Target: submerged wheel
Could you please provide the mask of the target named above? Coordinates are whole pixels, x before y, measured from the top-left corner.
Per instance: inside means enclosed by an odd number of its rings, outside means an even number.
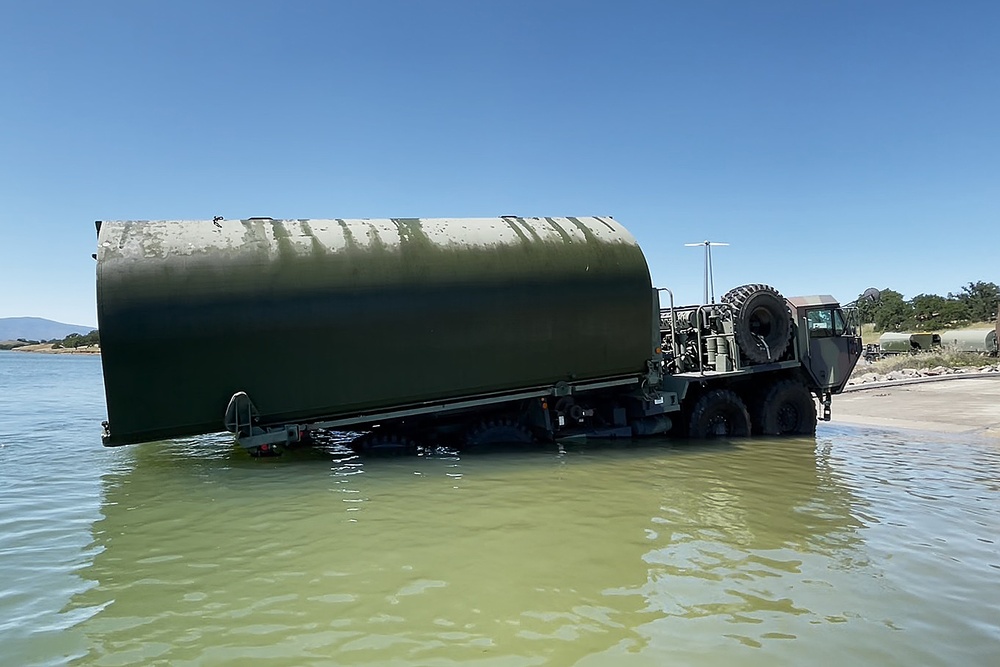
[[[787,379],[777,382],[768,389],[755,411],[754,420],[754,429],[764,435],[811,435],[815,433],[817,422],[817,408],[813,396],[806,386],[798,380]]]
[[[530,430],[526,427],[507,418],[484,420],[478,423],[468,430],[463,439],[463,449],[468,450],[493,445],[523,445],[532,444],[535,440]]]
[[[369,455],[381,455],[396,456],[416,454],[418,450],[417,443],[412,439],[402,434],[389,432],[385,433],[374,431],[353,440],[350,446],[357,453]]]
[[[735,341],[748,362],[754,364],[766,363],[779,360],[787,349],[791,340],[792,320],[790,311],[783,297],[772,287],[761,284],[749,284],[731,290],[722,297],[723,302],[731,306],[734,314],[733,328]]]
[[[282,452],[280,448],[275,445],[266,444],[255,447],[248,448],[247,451],[252,458],[275,458],[281,456]]]
[[[688,433],[691,438],[745,437],[750,435],[750,418],[746,406],[736,393],[730,390],[713,390],[702,395],[695,404],[690,415]]]

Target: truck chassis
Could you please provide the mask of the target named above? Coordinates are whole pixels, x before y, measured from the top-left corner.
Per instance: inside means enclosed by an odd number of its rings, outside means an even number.
[[[368,430],[351,444],[358,453],[413,453],[442,444],[461,449],[502,442],[534,442],[621,438],[665,434],[696,438],[739,437],[754,435],[808,435],[815,431],[817,419],[830,420],[832,395],[841,391],[861,352],[861,341],[851,319],[832,297],[802,297],[785,301],[771,286],[752,284],[728,292],[720,303],[675,307],[671,291],[662,287],[656,292],[669,294],[669,305],[660,309],[661,346],[643,375],[629,375],[579,383],[561,382],[551,385],[393,407],[389,409],[291,423],[263,424],[250,396],[241,391],[231,396],[223,422],[239,444],[255,455],[275,454],[298,443],[308,443],[318,430]],[[812,320],[841,324],[825,330],[811,325]]]

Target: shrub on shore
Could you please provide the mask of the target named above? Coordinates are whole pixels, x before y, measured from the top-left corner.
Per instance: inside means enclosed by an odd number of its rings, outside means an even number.
[[[68,348],[88,347],[100,344],[99,333],[96,329],[84,335],[74,333],[59,341],[53,341],[53,349]]]

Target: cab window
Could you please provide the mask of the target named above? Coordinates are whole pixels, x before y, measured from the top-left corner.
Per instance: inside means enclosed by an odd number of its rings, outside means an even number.
[[[816,309],[807,312],[807,324],[810,337],[816,338],[819,337],[842,336],[846,330],[846,325],[844,320],[842,311],[839,309]]]
[[[832,311],[834,327],[834,336],[841,336],[847,334],[847,327],[844,318],[843,311],[839,309],[836,309]]]

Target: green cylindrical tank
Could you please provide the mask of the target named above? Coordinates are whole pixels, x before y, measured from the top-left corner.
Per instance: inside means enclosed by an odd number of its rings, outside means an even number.
[[[529,387],[642,373],[658,341],[656,305],[645,258],[631,234],[612,218],[610,217],[452,219],[123,221],[98,224],[97,300],[110,434],[104,441],[112,445],[220,431],[229,398],[244,390],[259,409],[262,425],[315,420]]]
[[[879,345],[882,352],[892,354],[912,353],[930,350],[941,345],[941,338],[938,334],[930,333],[885,332],[879,337]]]
[[[885,332],[879,338],[879,345],[880,349],[883,353],[898,354],[907,354],[912,351],[911,338],[909,333]]]
[[[997,329],[972,329],[968,330],[948,331],[941,335],[943,346],[961,352],[975,352],[995,355],[997,351]]]

